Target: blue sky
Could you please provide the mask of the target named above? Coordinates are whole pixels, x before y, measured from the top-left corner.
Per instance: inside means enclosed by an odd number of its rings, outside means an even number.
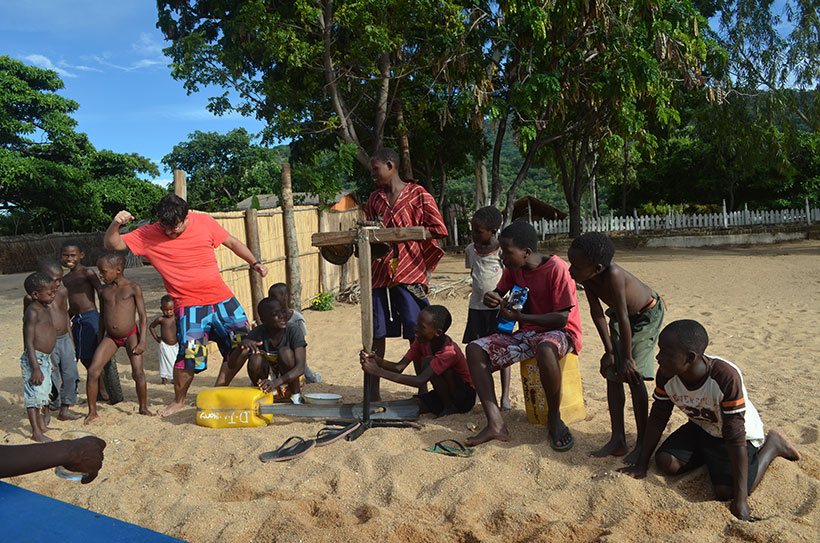
[[[74,114],[79,131],[87,133],[96,148],[124,152],[136,152],[151,159],[161,167],[160,159],[195,130],[225,132],[240,126],[257,133],[262,127],[260,122],[234,114],[216,118],[205,109],[208,94],[202,92],[188,96],[181,83],[170,76],[169,61],[160,50],[167,46],[162,34],[156,27],[156,3],[152,0],[0,0],[0,53],[32,65],[57,70],[66,85],[60,94],[78,102],[79,108]],[[163,171],[158,182],[164,184],[171,180],[170,172]]]

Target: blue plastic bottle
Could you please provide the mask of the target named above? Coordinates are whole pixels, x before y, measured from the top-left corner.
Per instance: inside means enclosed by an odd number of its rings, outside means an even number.
[[[508,293],[505,304],[506,310],[514,310],[521,311],[527,300],[528,294],[528,288],[514,285]],[[497,330],[502,333],[508,334],[512,334],[515,327],[516,321],[506,319],[500,316],[497,326]]]

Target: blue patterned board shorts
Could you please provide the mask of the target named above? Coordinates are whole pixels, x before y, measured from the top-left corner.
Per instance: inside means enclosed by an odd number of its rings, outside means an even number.
[[[24,400],[25,408],[41,408],[49,403],[52,392],[52,381],[51,377],[52,369],[50,354],[43,353],[35,350],[38,366],[44,377],[43,382],[39,385],[32,385],[30,381],[32,374],[32,368],[26,351],[21,355],[20,362],[23,380],[24,390]]]
[[[223,357],[227,356],[242,340],[249,331],[249,323],[243,308],[234,296],[217,304],[183,307],[176,310],[177,322],[177,335],[179,350],[174,368],[194,371],[198,373],[207,369],[207,344],[210,338],[216,342]]]

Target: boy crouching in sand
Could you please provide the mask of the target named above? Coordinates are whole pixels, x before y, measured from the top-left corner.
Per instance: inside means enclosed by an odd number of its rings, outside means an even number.
[[[648,396],[644,380],[652,380],[654,376],[654,351],[665,313],[665,306],[658,294],[630,273],[611,261],[616,250],[612,242],[604,233],[588,232],[574,239],[568,251],[571,277],[584,286],[592,318],[603,344],[605,352],[600,363],[600,373],[607,381],[607,398],[611,424],[611,437],[608,443],[590,454],[597,457],[626,455],[628,451],[624,425],[624,408],[625,404],[624,383],[629,386],[637,430],[636,446],[624,459],[628,465],[638,460],[648,418]],[[605,314],[601,302],[610,307]]]
[[[31,300],[24,312],[23,324],[24,350],[20,360],[24,389],[24,403],[32,430],[32,440],[39,442],[53,441],[45,435],[47,428],[43,413],[49,402],[49,395],[52,389],[50,356],[56,342],[56,332],[48,306],[53,302],[56,295],[56,287],[49,276],[41,272],[34,272],[24,280],[24,287]]]
[[[636,478],[645,478],[650,458],[670,418],[673,406],[678,406],[690,420],[670,435],[654,455],[659,472],[668,475],[682,474],[705,464],[717,499],[731,500],[730,509],[734,516],[743,520],[751,520],[747,498],[761,480],[770,463],[779,456],[792,461],[800,460],[800,453],[779,431],[773,430],[766,435],[758,412],[749,400],[741,372],[734,364],[723,359],[703,354],[709,342],[707,332],[701,324],[693,320],[679,320],[668,325],[660,334],[656,385],[653,404],[639,458],[635,465],[619,468],[621,472]]]
[[[306,361],[306,341],[303,328],[297,322],[289,320],[291,315],[290,309],[277,298],[267,297],[258,303],[258,314],[262,324],[252,329],[240,344],[242,353],[238,359],[239,368],[247,358],[247,370],[250,381],[267,393],[277,391],[281,399],[289,398],[295,403],[300,403],[301,379],[304,374]]]
[[[440,305],[431,305],[424,308],[419,314],[415,328],[415,338],[409,349],[399,362],[390,362],[373,353],[360,352],[360,360],[363,370],[367,373],[397,383],[416,388],[420,388],[430,382],[434,390],[417,395],[421,413],[432,413],[439,416],[469,412],[475,405],[476,397],[466,360],[459,347],[446,333],[453,321],[448,309]],[[420,373],[414,376],[402,374],[412,362]]]
[[[176,317],[174,311],[174,303],[172,297],[166,294],[162,297],[160,302],[162,314],[155,319],[150,325],[148,329],[154,340],[159,343],[159,370],[161,381],[163,385],[173,381],[173,368],[179,353],[179,347],[177,335]],[[157,335],[155,329],[159,325],[161,334]]]
[[[132,367],[132,376],[135,382],[140,415],[152,415],[148,409],[147,386],[144,372],[142,355],[145,351],[147,319],[141,287],[124,276],[125,260],[121,254],[109,253],[98,258],[97,265],[102,280],[105,285],[100,292],[100,296],[105,333],[95,352],[88,371],[87,396],[89,411],[84,424],[88,424],[99,418],[96,407],[99,379],[105,365],[120,347],[125,347]],[[139,314],[139,328],[135,320],[135,313]]]

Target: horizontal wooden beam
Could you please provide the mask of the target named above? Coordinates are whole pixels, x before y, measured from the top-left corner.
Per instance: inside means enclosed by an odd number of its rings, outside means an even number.
[[[413,226],[415,227],[391,228],[379,228],[367,229],[371,243],[375,243],[382,242],[387,243],[409,241],[419,241],[433,238],[426,228],[421,226]],[[347,231],[312,233],[312,245],[316,247],[344,245],[351,244],[356,240],[357,230],[349,230]]]

